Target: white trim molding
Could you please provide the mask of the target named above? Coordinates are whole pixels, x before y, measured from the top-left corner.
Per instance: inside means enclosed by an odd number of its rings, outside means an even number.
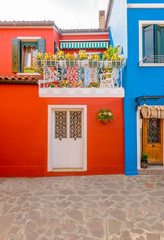
[[[140,8],[144,9],[142,8],[148,9],[152,9],[152,8],[156,9],[159,8],[157,9],[162,8],[164,8],[164,4],[158,3],[154,4],[146,3],[144,4],[127,4],[127,8],[132,9],[142,9]]]
[[[52,162],[52,138],[51,140],[52,134],[52,115],[53,111],[57,109],[69,109],[67,110],[76,109],[82,109],[84,116],[83,114],[84,122],[84,155],[83,166],[81,170],[77,169],[77,173],[78,172],[80,171],[82,172],[87,171],[87,105],[48,105],[48,155],[47,170],[48,172],[53,171]],[[64,172],[70,172],[70,170],[65,169]],[[75,172],[76,171],[74,168],[73,172]],[[61,172],[63,172],[62,170]]]
[[[74,32],[76,33],[62,33],[62,36],[69,35],[109,35],[109,32],[80,32],[82,33],[78,32]]]
[[[41,39],[41,37],[17,37],[17,39],[26,40],[34,40]]]
[[[164,21],[158,20],[160,21],[156,20],[144,20],[146,21],[141,20],[140,22],[139,20],[139,66],[142,67],[164,67],[164,63],[144,63],[142,62],[143,58],[143,40],[142,42],[143,36],[143,30],[142,32],[143,27],[151,24],[157,24],[163,26],[164,26]]]
[[[107,97],[121,97],[123,98],[125,94],[124,93],[124,88],[120,87],[118,88],[39,88],[39,97],[57,97],[55,98],[67,97],[71,98],[78,97],[83,97],[81,98],[87,97],[91,98],[94,97],[98,97],[102,98]]]

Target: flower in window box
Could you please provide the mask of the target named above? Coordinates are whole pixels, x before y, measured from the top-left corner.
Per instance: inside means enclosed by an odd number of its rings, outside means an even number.
[[[75,67],[77,62],[77,57],[79,56],[75,53],[73,54],[67,53],[65,56],[66,62],[66,66],[69,67]]]
[[[44,65],[43,64],[43,62],[44,56],[42,52],[38,52],[37,54],[36,52],[36,56],[34,60],[34,64],[40,66]]]
[[[89,67],[92,68],[97,68],[98,67],[98,63],[100,60],[100,56],[97,54],[91,54],[93,55],[89,55],[88,59],[89,63]]]
[[[62,50],[56,53],[58,60],[63,60],[64,58],[64,52]]]
[[[86,51],[84,50],[80,50],[79,53],[79,59],[81,60],[85,60],[87,58],[86,53]]]

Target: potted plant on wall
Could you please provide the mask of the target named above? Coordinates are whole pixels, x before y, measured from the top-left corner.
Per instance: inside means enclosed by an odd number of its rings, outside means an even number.
[[[143,168],[147,168],[148,164],[147,157],[148,159],[148,154],[147,154],[143,152],[141,156],[141,167]]]
[[[114,120],[114,118],[111,110],[109,109],[100,109],[97,114],[97,119],[103,123],[108,123],[108,121]]]

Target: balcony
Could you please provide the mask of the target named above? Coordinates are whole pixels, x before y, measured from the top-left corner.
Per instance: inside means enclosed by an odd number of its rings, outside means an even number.
[[[122,69],[126,66],[126,61],[90,61],[86,60],[80,61],[75,61],[63,60],[59,61],[51,60],[46,61],[44,60],[37,60],[35,64],[42,68],[43,72],[43,80],[39,80],[39,96],[42,97],[124,97],[124,90],[122,87]]]

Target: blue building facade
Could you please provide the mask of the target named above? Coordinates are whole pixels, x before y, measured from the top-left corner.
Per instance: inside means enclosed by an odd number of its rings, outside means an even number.
[[[162,114],[156,117],[158,115],[158,107],[155,107],[156,110],[155,117],[148,117],[142,115],[142,106],[145,104],[149,106],[149,111],[152,112],[153,106],[160,106],[160,112],[164,104],[164,61],[163,57],[164,53],[164,0],[113,0],[111,6],[109,19],[110,35],[111,42],[114,46],[121,45],[123,48],[123,53],[127,60],[127,64],[123,74],[123,87],[125,88],[124,109],[125,139],[125,175],[137,175],[140,168],[141,167],[140,160],[142,152],[145,152],[149,154],[149,163],[163,165],[163,155],[164,150],[163,139],[164,135],[163,126],[163,119]],[[138,102],[138,108],[136,100]]]

